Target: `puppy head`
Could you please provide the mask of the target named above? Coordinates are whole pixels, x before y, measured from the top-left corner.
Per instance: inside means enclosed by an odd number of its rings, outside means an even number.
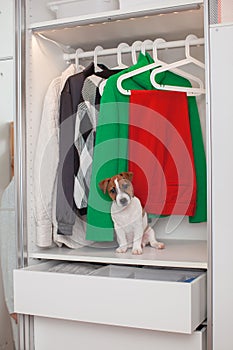
[[[119,207],[124,207],[128,205],[130,201],[133,196],[133,187],[131,181],[133,176],[133,172],[123,172],[119,174],[112,177],[113,178],[108,178],[100,182],[99,185],[100,188],[105,194],[107,191],[110,197],[114,202],[114,199]]]

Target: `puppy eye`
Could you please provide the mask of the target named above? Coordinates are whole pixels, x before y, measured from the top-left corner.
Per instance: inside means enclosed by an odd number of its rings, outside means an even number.
[[[114,188],[113,188],[109,191],[113,194],[117,193],[116,192],[116,189]]]
[[[129,184],[128,183],[124,183],[123,185],[122,183],[122,189],[124,190],[128,188]]]

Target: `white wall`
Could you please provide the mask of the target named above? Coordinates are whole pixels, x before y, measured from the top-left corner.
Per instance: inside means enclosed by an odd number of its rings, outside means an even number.
[[[9,122],[13,120],[13,89],[13,51],[14,45],[13,41],[14,33],[14,0],[0,0],[0,80],[0,100],[1,98],[0,107],[0,200],[4,189],[10,181],[10,169],[9,136]],[[13,344],[10,318],[7,311],[4,299],[3,287],[1,269],[0,265],[0,350],[13,350]]]
[[[8,184],[10,180],[10,152],[9,123],[12,119],[13,115],[13,98],[12,94],[13,80],[13,60],[9,61],[0,61],[0,94],[1,98],[0,115],[0,199],[5,188]],[[0,350],[12,350],[13,348],[10,319],[5,305],[4,298],[2,277],[1,270],[1,264],[0,267]],[[7,85],[5,86],[6,81],[7,81]]]

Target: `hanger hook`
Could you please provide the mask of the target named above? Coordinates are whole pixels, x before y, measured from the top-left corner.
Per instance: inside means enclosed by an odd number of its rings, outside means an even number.
[[[136,64],[137,63],[137,59],[136,50],[140,45],[141,47],[142,41],[135,41],[132,45],[132,60],[133,64]]]
[[[150,46],[148,45],[152,46],[153,45],[153,41],[148,39],[146,40],[144,40],[141,47],[141,51],[145,56],[146,50],[146,46]]]
[[[122,50],[126,48],[129,48],[129,45],[126,43],[120,43],[117,47],[117,63],[119,67],[123,66],[122,57]]]
[[[79,48],[78,48],[75,53],[75,65],[77,70],[79,66],[79,57],[78,57],[80,53],[84,52],[83,49]]]
[[[156,39],[153,43],[153,56],[154,62],[157,62],[158,60],[158,45],[162,43],[163,43],[167,42],[162,38],[160,38]]]
[[[185,38],[185,52],[186,58],[190,58],[189,59],[191,58],[190,51],[190,43],[192,40],[196,40],[198,38],[195,35],[191,34],[189,35]]]
[[[94,65],[95,71],[98,71],[98,67],[97,63],[98,57],[97,57],[99,52],[103,50],[103,47],[101,46],[96,46],[94,50]]]

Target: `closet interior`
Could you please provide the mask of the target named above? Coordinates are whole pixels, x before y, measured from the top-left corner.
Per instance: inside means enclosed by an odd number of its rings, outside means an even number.
[[[117,263],[130,263],[137,264],[139,260],[146,260],[149,265],[178,266],[207,268],[207,223],[188,224],[187,217],[171,217],[159,219],[154,226],[157,237],[166,241],[166,250],[159,252],[155,252],[146,246],[143,256],[136,258],[128,252],[121,257],[115,255],[115,245],[110,243],[98,248],[98,244],[92,243],[78,249],[66,249],[65,245],[61,250],[55,246],[46,250],[38,248],[36,244],[36,235],[33,182],[34,174],[34,157],[36,149],[44,98],[47,89],[52,80],[63,72],[71,63],[86,66],[96,59],[98,63],[105,64],[109,69],[117,66],[117,51],[121,50],[122,62],[128,66],[132,65],[132,48],[138,56],[143,41],[146,50],[152,55],[153,44],[156,39],[163,39],[165,43],[158,41],[158,59],[167,63],[172,63],[185,59],[185,40],[191,34],[197,38],[197,45],[191,46],[191,55],[200,61],[204,63],[204,32],[203,5],[198,4],[196,8],[183,11],[176,11],[176,7],[168,7],[171,12],[167,13],[167,9],[154,9],[155,14],[151,11],[142,10],[135,14],[121,12],[121,10],[116,10],[106,16],[105,14],[97,14],[92,17],[85,16],[85,20],[81,17],[52,20],[44,15],[43,19],[48,21],[38,22],[40,11],[34,11],[34,2],[32,7],[34,22],[28,24],[27,71],[28,82],[27,91],[27,117],[27,172],[28,176],[27,201],[27,212],[28,250],[30,258],[39,258],[99,261],[108,262],[108,258]],[[206,132],[205,99],[205,93],[201,93],[196,96],[204,141]],[[205,84],[205,77],[203,69],[194,64],[187,64],[179,68],[193,75]],[[119,46],[123,42],[129,45],[129,49]],[[43,9],[48,11],[45,3]]]
[[[177,348],[181,349],[180,344],[186,344],[192,349],[205,349],[205,339],[200,347],[194,339],[190,343],[183,338],[179,340],[180,333],[192,334],[206,317],[206,272],[208,268],[208,222],[190,223],[187,216],[169,216],[150,221],[155,230],[157,238],[165,243],[165,249],[159,251],[146,245],[142,255],[132,255],[131,249],[123,254],[116,254],[116,242],[89,242],[85,240],[85,231],[76,236],[74,246],[60,243],[56,244],[52,236],[52,246],[40,247],[37,243],[37,224],[36,220],[34,182],[35,178],[35,155],[37,151],[45,95],[51,81],[63,73],[72,63],[77,69],[81,65],[86,67],[93,61],[97,71],[101,64],[111,69],[118,67],[122,69],[133,65],[141,52],[146,52],[161,65],[160,69],[179,71],[192,83],[192,88],[182,89],[190,96],[195,96],[197,103],[207,163],[209,155],[207,141],[208,127],[206,111],[205,42],[204,18],[205,10],[203,0],[182,0],[150,1],[148,7],[134,6],[79,16],[57,18],[46,1],[29,0],[26,7],[26,112],[25,116],[26,136],[26,221],[27,255],[29,266],[16,272],[16,307],[20,313],[56,318],[57,313],[50,299],[50,307],[46,309],[39,303],[41,310],[34,310],[33,302],[27,299],[28,307],[19,299],[23,292],[22,285],[47,285],[46,290],[57,288],[63,283],[64,274],[53,277],[56,273],[51,272],[50,276],[31,272],[46,272],[50,268],[65,262],[76,262],[100,264],[101,269],[106,269],[105,265],[112,264],[110,270],[103,270],[99,276],[92,272],[92,281],[101,280],[101,288],[91,282],[77,275],[77,284],[83,304],[77,315],[69,313],[69,304],[64,315],[60,317],[70,321],[89,322],[97,324],[127,326],[131,333],[130,327],[149,331],[156,330],[159,338],[161,331],[168,331],[172,341],[176,333]],[[178,322],[175,316],[168,313],[166,319],[170,318],[169,326],[161,316],[162,307],[156,306],[159,315],[148,319],[143,305],[140,310],[141,316],[136,316],[132,310],[131,295],[146,295],[147,301],[154,295],[165,296],[163,307],[169,309],[166,305],[175,305],[177,290],[168,282],[151,284],[151,271],[155,266],[159,270],[168,269],[178,274],[187,270],[195,274],[190,293],[188,282],[183,284],[181,292],[185,306],[179,305],[175,314],[182,313]],[[118,289],[119,277],[128,292],[122,301],[126,319],[116,313],[108,314],[107,309],[112,307],[111,300],[103,296],[101,290],[110,288],[115,296],[114,288]],[[106,305],[95,318],[87,302],[86,291],[94,288],[100,306]],[[123,78],[117,84],[121,93],[130,93],[123,89]],[[66,283],[73,283],[68,271]],[[52,203],[52,220],[56,204]],[[104,276],[113,276],[110,283]],[[145,282],[141,285],[136,282],[141,278]],[[123,275],[127,269],[132,269],[128,275]],[[150,334],[148,333],[148,346],[152,346],[153,341],[149,344]],[[192,313],[197,303],[196,315]],[[35,324],[40,324],[40,318],[35,320]],[[162,344],[167,341],[162,337]],[[141,277],[137,277],[138,269]],[[190,296],[193,301],[187,301]],[[146,271],[143,278],[143,269]],[[70,324],[71,330],[74,325]]]

